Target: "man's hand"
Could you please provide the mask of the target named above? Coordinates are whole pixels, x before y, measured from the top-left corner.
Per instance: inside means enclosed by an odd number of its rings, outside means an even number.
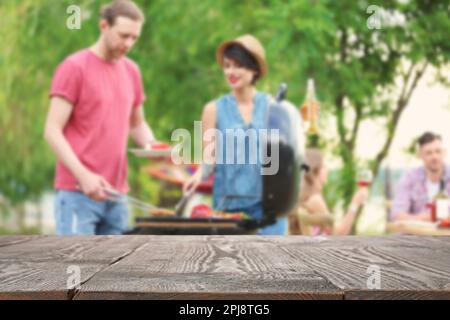
[[[84,172],[79,178],[80,187],[82,192],[92,199],[98,201],[105,201],[108,197],[104,189],[112,189],[110,185],[106,179],[99,175],[93,173],[89,171]]]

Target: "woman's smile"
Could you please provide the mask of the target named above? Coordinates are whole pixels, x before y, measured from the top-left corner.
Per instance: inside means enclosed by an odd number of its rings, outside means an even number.
[[[233,75],[229,75],[231,76],[228,76],[228,80],[230,84],[234,84],[233,85],[237,83],[239,79],[239,77]]]

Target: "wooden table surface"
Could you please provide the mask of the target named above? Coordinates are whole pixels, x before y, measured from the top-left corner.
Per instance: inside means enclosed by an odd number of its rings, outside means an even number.
[[[74,237],[38,236],[0,236],[0,299],[230,299],[434,299],[439,298],[450,299],[450,237],[387,236],[378,237],[232,236],[96,236]],[[68,288],[68,280],[73,274],[73,266],[79,268],[81,285],[73,289]],[[379,270],[380,288],[376,289],[368,287],[368,281],[373,284],[374,268]]]

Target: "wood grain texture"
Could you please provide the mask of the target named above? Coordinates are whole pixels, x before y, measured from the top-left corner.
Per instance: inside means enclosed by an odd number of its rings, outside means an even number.
[[[31,237],[0,237],[0,299],[228,299],[446,299],[450,299],[450,237],[391,236],[385,237],[373,237],[237,236],[112,236],[66,237],[43,236]],[[78,265],[81,270],[81,289],[69,290],[67,286],[67,267],[71,265]],[[368,268],[374,265],[380,268],[380,289],[368,289],[367,281],[369,277]]]
[[[345,292],[345,299],[445,299],[450,299],[450,238],[444,237],[395,236],[389,237],[350,237],[329,237],[324,241],[306,246],[293,242],[289,243],[281,239],[277,240],[286,245],[285,250],[293,254],[321,275]],[[378,266],[380,271],[380,290],[370,289],[367,283],[371,275],[370,266]]]
[[[309,299],[317,298],[342,299],[342,293],[328,281],[289,254],[279,249],[277,244],[273,244],[262,237],[238,236],[185,236],[181,237],[165,236],[148,236],[149,241],[133,254],[97,274],[83,286],[76,299],[106,298],[185,299]]]
[[[80,268],[81,283],[90,279],[93,275],[114,262],[133,252],[145,240],[137,236],[131,237],[126,241],[113,237],[49,237],[44,236],[31,239],[33,240],[0,247],[0,299],[71,299],[77,290],[69,290],[67,283],[69,276],[67,267],[76,265]]]
[[[12,236],[1,236],[0,239],[0,247],[17,244],[33,240],[34,239],[36,239],[40,236],[23,236],[16,235]]]

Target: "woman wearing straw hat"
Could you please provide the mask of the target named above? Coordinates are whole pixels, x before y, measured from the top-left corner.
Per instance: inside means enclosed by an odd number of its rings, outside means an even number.
[[[264,49],[260,42],[253,36],[247,34],[230,41],[223,42],[217,49],[216,54],[217,61],[222,68],[227,83],[232,91],[206,104],[203,111],[202,118],[204,159],[203,163],[192,177],[185,183],[183,190],[185,194],[193,192],[202,180],[207,179],[214,171],[213,206],[216,210],[231,212],[245,212],[255,219],[262,220],[262,187],[261,164],[259,160],[255,163],[248,160],[256,152],[260,154],[259,134],[256,134],[256,150],[249,147],[249,138],[241,145],[230,138],[229,133],[238,130],[257,130],[265,129],[265,120],[268,109],[268,95],[256,90],[255,83],[267,74],[267,66]],[[259,234],[285,234],[287,230],[287,219],[280,219],[274,224],[260,229]],[[242,159],[246,158],[244,163],[234,162],[230,164],[229,159]],[[212,140],[208,132],[215,132]]]

